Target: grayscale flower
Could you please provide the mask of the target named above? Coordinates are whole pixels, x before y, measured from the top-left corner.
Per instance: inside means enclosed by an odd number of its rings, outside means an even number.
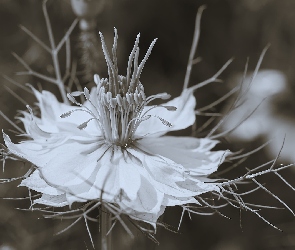
[[[33,89],[40,111],[40,117],[35,116],[29,106],[29,112],[22,112],[23,116],[19,119],[24,123],[26,139],[17,144],[12,143],[8,135],[4,134],[5,143],[11,153],[30,162],[35,166],[35,170],[21,182],[20,186],[25,186],[42,194],[41,198],[35,199],[33,204],[42,204],[55,207],[71,206],[74,202],[98,201],[113,205],[134,219],[146,222],[156,227],[156,222],[167,206],[172,206],[199,203],[194,197],[207,192],[220,192],[220,186],[207,176],[214,173],[229,153],[228,151],[211,151],[218,142],[208,138],[178,137],[165,134],[169,132],[184,129],[194,124],[196,102],[192,88],[185,88],[180,96],[160,105],[149,105],[153,100],[159,98],[165,100],[171,97],[166,92],[148,97],[145,96],[144,88],[140,80],[141,73],[155,43],[154,39],[141,63],[138,62],[139,52],[139,34],[136,39],[135,44],[129,58],[126,76],[119,75],[117,65],[117,33],[116,29],[111,58],[101,33],[102,47],[108,67],[109,77],[100,79],[96,74],[94,78],[96,86],[89,91],[86,87],[83,92],[76,91],[68,95],[69,100],[77,106],[60,103],[52,93]],[[81,104],[75,98],[83,94],[87,100]]]

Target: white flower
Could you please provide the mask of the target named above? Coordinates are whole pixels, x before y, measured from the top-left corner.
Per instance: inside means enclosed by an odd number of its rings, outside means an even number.
[[[69,99],[78,106],[76,107],[59,102],[51,92],[33,90],[37,98],[41,115],[39,119],[31,112],[23,112],[24,117],[20,118],[24,124],[28,139],[18,144],[13,144],[8,136],[4,133],[4,140],[10,152],[33,163],[37,167],[30,176],[23,180],[20,186],[25,186],[42,194],[41,198],[34,200],[34,203],[58,207],[70,205],[74,202],[83,202],[101,199],[105,202],[114,204],[131,217],[135,219],[147,222],[155,226],[158,218],[163,213],[166,206],[173,206],[191,203],[199,204],[193,196],[212,191],[219,191],[219,186],[206,176],[216,171],[227,155],[227,151],[209,151],[219,142],[214,140],[169,136],[165,134],[171,131],[184,129],[192,125],[195,121],[195,110],[196,101],[191,89],[184,90],[180,96],[164,104],[156,106],[147,106],[149,102],[157,98],[165,99],[169,98],[169,94],[163,93],[146,98],[143,86],[139,79],[142,70],[155,42],[152,43],[142,62],[138,64],[139,47],[139,35],[130,56],[126,76],[118,75],[116,54],[117,40],[116,30],[111,59],[101,34],[103,48],[109,72],[109,79],[100,79],[95,75],[96,86],[89,92],[85,87],[84,92],[74,92],[68,95]],[[87,100],[82,104],[78,103],[74,97],[83,94]]]

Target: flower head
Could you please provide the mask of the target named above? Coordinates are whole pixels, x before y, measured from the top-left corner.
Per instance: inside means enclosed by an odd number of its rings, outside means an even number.
[[[139,34],[136,39],[135,44],[129,57],[126,76],[119,75],[118,71],[116,54],[118,37],[116,29],[111,58],[101,33],[102,46],[108,68],[109,78],[94,77],[96,85],[90,92],[86,87],[83,92],[73,92],[68,95],[69,100],[74,103],[76,107],[58,102],[54,95],[46,91],[39,92],[33,89],[39,104],[41,116],[37,118],[29,108],[29,112],[23,112],[22,121],[29,139],[17,144],[12,143],[9,137],[4,133],[5,142],[10,152],[30,162],[36,167],[33,173],[22,181],[21,186],[25,186],[42,194],[41,198],[34,200],[34,204],[42,204],[57,207],[70,205],[74,202],[96,201],[108,204],[135,219],[147,222],[155,226],[158,219],[166,207],[198,202],[194,197],[204,193],[214,191],[219,192],[219,186],[206,176],[216,171],[218,167],[224,160],[228,152],[224,151],[211,151],[218,141],[207,139],[200,139],[188,137],[179,137],[164,135],[168,132],[183,129],[192,125],[195,121],[195,108],[196,102],[192,89],[185,89],[179,97],[160,105],[149,106],[150,102],[157,98],[168,99],[170,95],[163,93],[147,97],[139,77],[155,43],[153,41],[142,61],[138,63],[139,51]],[[83,104],[79,103],[75,98],[83,94],[87,100]]]

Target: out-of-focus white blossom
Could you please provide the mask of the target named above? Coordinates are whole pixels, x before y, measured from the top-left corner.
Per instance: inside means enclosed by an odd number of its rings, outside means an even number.
[[[222,127],[225,131],[236,126],[236,129],[226,136],[246,141],[251,141],[260,136],[264,136],[273,132],[274,128],[273,120],[274,118],[272,102],[274,95],[281,93],[286,89],[286,77],[282,72],[275,70],[260,70],[252,81],[252,76],[246,77],[242,86],[240,104],[237,105],[238,107],[231,111],[225,120]],[[239,76],[232,78],[231,82],[235,84],[241,81],[242,77],[240,74]],[[243,122],[239,125],[242,120]]]
[[[248,76],[245,80],[245,82],[242,87],[242,94],[241,105],[232,111],[225,120],[223,124],[223,129],[227,130],[243,121],[234,131],[227,135],[229,138],[245,141],[252,141],[260,136],[267,138],[269,142],[266,148],[271,157],[276,157],[279,151],[280,153],[280,158],[291,163],[295,161],[294,150],[295,128],[295,123],[294,118],[281,115],[274,110],[276,109],[274,99],[278,96],[283,96],[287,89],[287,80],[285,75],[281,72],[277,70],[260,70],[253,81]],[[231,79],[231,81],[235,84],[241,80],[242,76],[240,75]],[[255,110],[255,111],[252,115],[251,113]],[[248,117],[250,113],[252,116]]]

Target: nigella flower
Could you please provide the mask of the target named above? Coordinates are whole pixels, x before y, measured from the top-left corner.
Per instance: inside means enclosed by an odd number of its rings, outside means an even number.
[[[207,192],[219,192],[220,187],[207,177],[214,172],[227,156],[228,151],[210,151],[219,142],[215,140],[165,135],[169,132],[187,128],[195,122],[195,109],[196,101],[191,88],[185,89],[180,96],[163,104],[150,106],[150,102],[158,98],[165,100],[171,97],[166,93],[157,94],[146,98],[143,85],[140,81],[140,75],[155,43],[155,39],[152,43],[141,63],[138,62],[139,52],[139,34],[129,58],[126,76],[119,75],[117,65],[117,30],[115,36],[112,51],[112,59],[101,34],[102,46],[108,68],[109,78],[94,77],[96,85],[90,92],[86,87],[82,93],[77,91],[67,95],[69,99],[76,107],[64,103],[60,103],[52,93],[45,91],[39,92],[33,88],[41,114],[38,118],[28,106],[29,112],[23,112],[24,117],[20,118],[24,124],[26,132],[27,139],[18,144],[12,143],[8,135],[4,134],[5,143],[11,153],[32,163],[35,167],[33,173],[22,181],[20,186],[25,186],[42,194],[41,198],[35,199],[34,203],[57,207],[70,205],[75,202],[98,201],[114,205],[132,218],[146,222],[156,226],[156,222],[167,206],[173,206],[191,203],[199,204],[194,197]],[[75,98],[83,94],[86,100],[82,105]]]

